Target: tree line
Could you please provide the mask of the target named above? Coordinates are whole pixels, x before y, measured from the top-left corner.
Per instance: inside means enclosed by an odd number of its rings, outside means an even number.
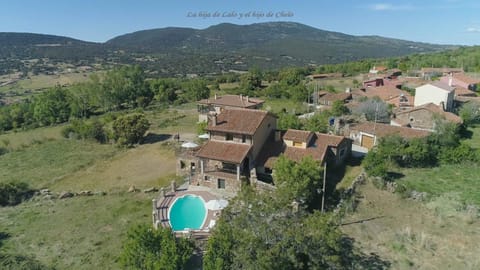
[[[186,102],[190,102],[209,97],[210,91],[205,80],[201,79],[182,80],[170,79],[157,79],[149,80],[142,69],[138,66],[124,66],[109,71],[102,77],[92,76],[89,82],[76,84],[67,88],[56,86],[22,102],[0,107],[0,132],[20,128],[32,128],[63,123],[73,119],[84,119],[94,115],[127,109],[143,108],[155,101],[164,104],[180,104]]]

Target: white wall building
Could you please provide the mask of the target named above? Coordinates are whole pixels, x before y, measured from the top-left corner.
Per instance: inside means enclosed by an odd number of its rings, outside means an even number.
[[[414,103],[415,107],[430,103],[433,103],[437,105],[442,107],[446,111],[450,111],[453,109],[453,105],[455,92],[455,88],[439,81],[434,81],[436,82],[429,83],[416,88]]]

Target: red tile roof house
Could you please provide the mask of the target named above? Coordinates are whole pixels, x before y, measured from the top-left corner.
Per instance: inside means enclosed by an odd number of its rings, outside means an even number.
[[[290,129],[286,131],[276,131],[274,138],[266,143],[259,158],[257,165],[257,171],[258,175],[271,174],[275,162],[281,154],[290,159],[298,162],[303,158],[309,156],[323,164],[327,162],[328,165],[336,167],[343,165],[345,161],[351,154],[351,140],[342,136],[338,136],[308,131]]]
[[[369,79],[365,81],[362,82],[364,88],[371,87],[375,87],[382,86],[384,85],[384,81],[383,78],[372,78],[374,79]]]
[[[289,130],[283,134],[276,130],[276,117],[270,113],[262,110],[242,109],[225,109],[219,114],[210,113],[207,129],[211,139],[195,154],[199,161],[199,170],[196,170],[197,175],[192,183],[209,187],[213,189],[224,189],[233,193],[240,190],[242,181],[247,181],[256,186],[268,184],[262,182],[262,175],[270,174],[274,160],[281,154],[298,162],[303,156],[311,156],[315,159],[323,162],[325,158],[338,157],[331,160],[335,165],[341,163],[351,152],[351,141],[342,137],[304,131]],[[261,180],[257,185],[257,179]]]
[[[353,144],[364,148],[368,150],[374,146],[378,144],[379,139],[391,135],[399,135],[400,137],[408,139],[424,137],[428,136],[430,133],[429,131],[421,130],[414,129],[406,127],[394,126],[386,124],[370,122],[366,122],[350,126],[348,131],[348,135],[351,140],[353,140]]]
[[[424,77],[422,78],[431,80],[431,77],[440,76],[444,76],[449,74],[450,73],[462,73],[465,71],[461,68],[421,68],[421,77]]]
[[[391,121],[391,125],[409,127],[415,129],[420,129],[430,131],[434,131],[436,119],[440,118],[457,124],[462,124],[462,119],[458,116],[452,113],[444,111],[441,107],[436,105],[432,103],[422,105],[407,110],[399,111],[395,112]]]
[[[260,109],[265,101],[260,99],[254,98],[250,98],[249,96],[235,95],[228,95],[218,96],[215,94],[213,98],[205,99],[198,101],[197,108],[199,115],[199,122],[203,122],[207,121],[208,115],[211,111],[212,112],[220,113],[222,109],[229,108],[235,108],[256,109]]]
[[[342,101],[343,103],[347,103],[348,101],[352,99],[352,94],[348,92],[337,93],[333,93],[325,91],[318,91],[317,104],[327,106],[332,106],[335,101]]]
[[[475,79],[468,76],[463,73],[451,73],[448,75],[444,76],[440,78],[440,81],[450,86],[455,87],[455,95],[458,96],[470,96],[474,97],[478,95],[474,92],[477,91],[477,84],[479,84],[480,83],[480,79]]]
[[[220,114],[212,113],[209,116],[207,129],[210,137],[209,141],[198,151],[196,155],[200,160],[200,171],[197,178],[198,184],[209,187],[213,189],[225,189],[231,191],[238,191],[241,186],[241,178],[250,178],[251,170],[255,168],[255,162],[265,142],[273,135],[276,128],[276,117],[267,111],[250,109],[229,109],[225,108]]]
[[[354,91],[354,98],[357,99],[363,97],[372,98],[377,97],[385,102],[394,106],[398,108],[404,108],[413,107],[414,101],[414,97],[407,92],[392,86],[380,86],[378,87],[369,87],[365,89],[362,89]]]

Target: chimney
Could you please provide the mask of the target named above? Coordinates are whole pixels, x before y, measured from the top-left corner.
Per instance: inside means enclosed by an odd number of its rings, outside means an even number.
[[[450,73],[449,76],[448,84],[451,88],[452,87],[453,79],[452,73]]]
[[[249,96],[246,96],[246,101],[249,102]]]
[[[241,93],[239,96],[240,97],[240,101],[243,101],[243,98]]]
[[[347,87],[345,92],[347,93],[351,93],[351,88],[349,87]]]
[[[209,118],[211,125],[212,126],[216,126],[217,124],[217,115],[214,111],[213,113],[210,113]]]
[[[217,94],[215,92],[214,99],[217,100]]]

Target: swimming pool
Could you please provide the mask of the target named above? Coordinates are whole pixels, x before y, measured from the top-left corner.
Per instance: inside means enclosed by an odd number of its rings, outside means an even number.
[[[201,229],[205,221],[207,212],[204,201],[201,197],[194,195],[186,195],[176,199],[172,205],[169,210],[169,217],[170,223],[172,230],[177,231],[188,229]]]

